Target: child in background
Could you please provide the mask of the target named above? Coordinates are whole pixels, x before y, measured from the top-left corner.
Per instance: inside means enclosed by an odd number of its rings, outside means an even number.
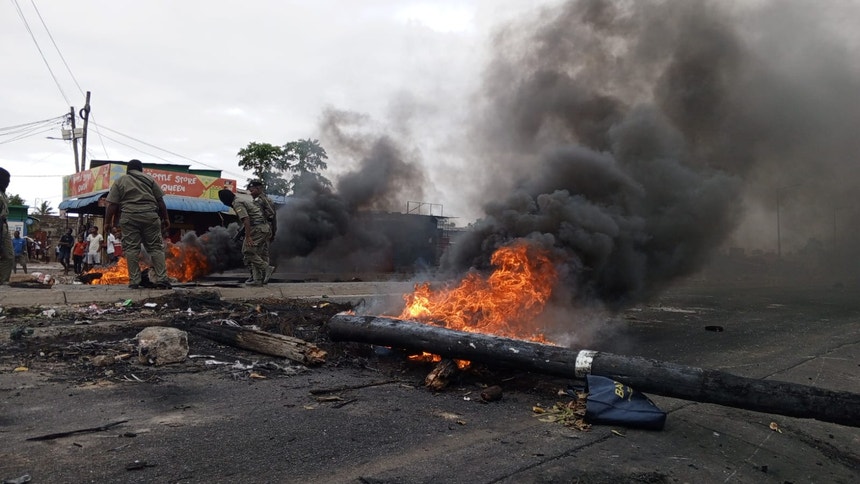
[[[78,236],[78,237],[73,247],[72,252],[74,268],[74,274],[80,275],[82,271],[84,255],[87,248],[87,244],[84,238],[83,234]]]

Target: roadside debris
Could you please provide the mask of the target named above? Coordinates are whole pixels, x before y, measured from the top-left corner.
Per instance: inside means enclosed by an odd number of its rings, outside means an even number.
[[[168,327],[148,327],[137,334],[138,346],[138,362],[153,364],[157,366],[184,361],[189,352],[187,333],[179,329]]]
[[[2,481],[2,484],[25,484],[31,482],[31,477],[29,474],[25,474],[19,477],[11,479],[6,479]]]
[[[28,441],[39,441],[52,440],[85,433],[90,433],[106,431],[129,421],[130,420],[126,419],[96,427],[93,427],[80,429],[49,434],[25,439]]]
[[[189,331],[216,341],[263,354],[282,357],[310,366],[322,364],[325,360],[326,352],[315,345],[297,338],[239,326],[225,322],[214,322],[214,324],[200,324],[189,327]]]

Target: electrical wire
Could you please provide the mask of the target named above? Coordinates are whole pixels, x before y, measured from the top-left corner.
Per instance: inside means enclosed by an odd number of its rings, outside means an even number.
[[[53,131],[55,129],[55,125],[45,126],[47,125],[41,125],[39,126],[35,126],[28,130],[15,133],[13,137],[2,141],[0,141],[0,144],[6,144],[15,141],[30,137],[49,132]]]
[[[52,43],[54,47],[72,79],[80,92],[83,93],[83,91],[75,76],[71,70],[67,62],[54,39],[43,18],[38,8],[35,3],[35,0],[31,0],[31,3],[41,23]]]
[[[85,93],[58,46],[51,33],[38,8],[35,3],[35,0],[31,0],[31,3],[43,27],[47,33],[55,49],[63,63],[67,71],[82,95],[85,95]],[[105,154],[106,158],[110,158],[94,114],[90,113],[90,121],[93,125],[94,130],[98,136],[103,150]]]
[[[206,164],[185,156],[159,147],[110,128],[102,125],[102,129],[106,130],[134,141],[169,154],[195,163],[214,170],[218,170],[240,179],[244,179],[248,176],[229,172],[220,168]],[[155,156],[156,158],[163,159],[163,158]]]
[[[72,105],[68,97],[64,91],[46,58],[42,50],[19,5],[17,0],[11,0],[17,11],[19,16],[35,45],[39,53],[58,89],[65,101],[67,105]]]
[[[53,122],[58,120],[65,119],[66,115],[60,116],[43,120],[35,121],[27,123],[16,125],[4,127],[0,127],[0,135],[4,134],[3,131],[9,131],[20,128],[24,128],[38,124]]]
[[[105,134],[104,137],[120,145],[127,147],[151,157],[159,159],[166,162],[170,163],[172,161],[167,159],[151,153],[144,151],[139,148],[129,144],[120,141]]]

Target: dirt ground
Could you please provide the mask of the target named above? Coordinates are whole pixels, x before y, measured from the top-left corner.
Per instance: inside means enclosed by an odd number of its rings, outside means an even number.
[[[408,483],[415,482],[487,483],[558,482],[600,483],[751,482],[859,482],[860,474],[860,429],[650,395],[669,416],[662,431],[635,430],[617,426],[575,426],[560,413],[573,399],[562,393],[577,381],[479,365],[457,375],[446,389],[431,392],[422,384],[432,364],[410,361],[398,352],[356,343],[335,343],[328,339],[324,325],[333,315],[352,306],[323,299],[287,299],[225,300],[206,290],[173,291],[151,299],[51,307],[7,307],[0,316],[0,436],[5,444],[0,452],[0,479],[4,482],[230,482]],[[657,301],[628,310],[591,328],[593,350],[635,355],[736,374],[860,393],[860,300],[857,289],[840,287],[801,288],[688,284],[670,290]],[[327,351],[326,363],[311,367],[229,346],[189,333],[189,358],[182,363],[160,366],[143,365],[135,359],[135,335],[145,326],[167,324],[182,328],[217,320],[228,320],[303,339]],[[485,402],[479,394],[491,384],[503,388],[502,400]],[[112,356],[115,363],[99,367],[100,356]]]

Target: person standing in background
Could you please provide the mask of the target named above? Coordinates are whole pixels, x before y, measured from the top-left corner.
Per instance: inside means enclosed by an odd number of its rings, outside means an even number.
[[[17,273],[17,267],[19,263],[22,266],[24,274],[28,274],[27,265],[29,258],[27,248],[27,239],[20,237],[20,231],[16,230],[13,237],[12,242],[15,260],[12,272]]]
[[[84,238],[84,234],[78,235],[78,240],[74,245],[72,250],[73,266],[74,273],[79,276],[83,271],[83,264],[84,258],[87,248],[87,244]]]
[[[121,237],[121,232],[120,228],[115,226],[112,230],[112,234],[114,238],[114,255],[117,262],[123,255]]]
[[[108,259],[108,264],[115,264],[117,260],[115,253],[116,238],[113,230],[109,230],[108,233],[106,243],[106,251]]]
[[[86,272],[90,270],[95,266],[101,264],[101,250],[104,243],[104,239],[102,235],[98,233],[98,227],[91,227],[86,240],[87,242],[87,251],[85,255],[84,266],[83,270]]]
[[[60,263],[64,269],[64,275],[68,275],[70,263],[70,259],[72,248],[75,242],[75,240],[72,234],[72,229],[69,228],[60,238],[58,244],[59,257],[58,258]]]
[[[14,264],[14,251],[7,221],[9,205],[6,190],[10,182],[10,173],[0,166],[0,286],[4,285],[8,285]]]

